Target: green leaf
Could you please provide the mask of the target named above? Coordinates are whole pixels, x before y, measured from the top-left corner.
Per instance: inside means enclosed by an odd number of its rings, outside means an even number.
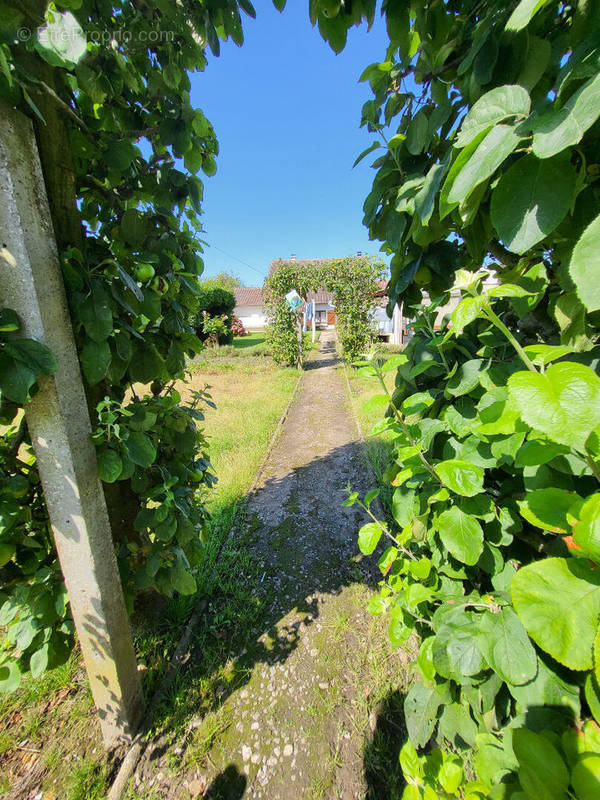
[[[409,124],[407,131],[406,146],[409,153],[413,155],[417,155],[422,152],[429,140],[429,123],[424,111],[419,111]]]
[[[97,342],[103,342],[108,338],[113,329],[113,320],[112,313],[107,301],[106,297],[101,294],[95,293],[86,298],[79,308],[79,317],[89,338]]]
[[[574,530],[574,541],[582,548],[582,554],[596,562],[600,562],[600,494],[595,494],[586,500],[579,513],[579,520],[576,524]]]
[[[480,359],[474,359],[464,362],[446,384],[446,391],[451,395],[456,397],[470,393],[479,383],[479,379],[481,372],[485,370],[486,362]]]
[[[577,495],[563,489],[550,487],[538,489],[528,492],[524,500],[518,502],[521,515],[533,525],[547,531],[556,532],[566,532],[570,529],[567,519],[567,512],[577,499]]]
[[[574,248],[569,267],[569,273],[576,287],[578,297],[589,311],[595,311],[600,309],[600,277],[599,270],[591,267],[597,260],[600,249],[600,214],[584,231]]]
[[[503,85],[495,88],[480,97],[473,105],[463,120],[455,142],[456,147],[462,148],[469,144],[474,138],[488,131],[495,125],[511,117],[527,117],[530,111],[531,103],[528,91],[519,85]]]
[[[569,774],[560,754],[546,737],[524,728],[519,728],[513,732],[512,739],[513,750],[518,761],[519,765],[518,775],[520,783],[527,796],[533,800],[564,800],[569,783]]]
[[[151,466],[156,459],[157,452],[155,446],[149,437],[142,433],[134,431],[130,433],[128,439],[123,442],[133,463],[144,468]]]
[[[552,460],[557,455],[566,451],[562,446],[549,441],[529,440],[520,447],[515,458],[515,466],[519,467],[534,466],[545,464]]]
[[[533,646],[522,624],[512,608],[504,607],[497,613],[486,612],[478,618],[478,626],[480,634],[478,641],[483,656],[489,665],[503,681],[515,685],[520,685],[526,683],[535,677],[537,670],[537,657]]]
[[[522,254],[543,240],[558,227],[567,214],[573,201],[577,179],[577,175],[568,157],[561,156],[551,159],[541,160],[531,155],[526,155],[514,163],[503,175],[492,195],[491,208],[492,222],[500,239],[511,252]]]
[[[399,760],[402,771],[405,777],[418,778],[422,776],[423,770],[420,759],[414,747],[410,741],[407,741],[400,750]]]
[[[398,615],[399,616],[392,616],[388,628],[388,635],[391,647],[394,648],[398,648],[404,645],[410,636],[412,630],[406,625],[402,616]]]
[[[514,608],[528,633],[538,646],[562,664],[574,670],[586,670],[592,667],[592,649],[600,611],[600,577],[581,559],[547,558],[520,568],[511,581],[511,592]]]
[[[16,550],[15,544],[11,542],[0,542],[0,568],[6,564],[14,557]]]
[[[61,14],[54,11],[51,16],[51,20],[44,27],[39,29],[37,33],[36,49],[43,59],[52,66],[59,67],[72,68],[83,56],[87,51],[87,43],[85,33],[74,16],[68,11]]]
[[[493,287],[488,290],[487,294],[489,298],[494,298],[501,297],[499,298],[511,297],[522,298],[530,295],[533,293],[528,291],[524,288],[518,285],[505,283]]]
[[[573,683],[568,683],[559,676],[555,670],[546,665],[543,659],[537,658],[537,672],[534,679],[522,685],[508,685],[510,692],[517,702],[517,709],[519,713],[525,712],[530,707],[551,706],[564,707],[567,714],[571,708],[575,717],[579,717],[580,711],[579,685]]]
[[[105,163],[110,167],[122,173],[129,168],[132,162],[140,153],[136,146],[128,140],[119,140],[111,144],[110,148],[103,154]]]
[[[414,512],[413,510],[415,495],[415,491],[407,488],[406,486],[401,486],[396,488],[392,497],[392,513],[395,520],[402,529],[412,520]]]
[[[374,411],[387,409],[389,402],[389,397],[385,394],[379,394],[371,397],[365,402],[362,409],[364,414],[369,414]]]
[[[18,316],[14,310],[7,308],[2,308],[0,311],[0,333],[15,332],[21,329],[21,325]]]
[[[466,326],[479,317],[482,316],[482,312],[487,299],[483,296],[467,297],[463,299],[451,314],[452,326],[456,334],[460,334]]]
[[[433,656],[432,652],[434,643],[434,636],[430,636],[422,641],[417,658],[417,663],[422,675],[425,680],[433,681],[435,674],[435,668],[433,662]]]
[[[529,372],[518,372],[509,377],[508,382],[510,404],[519,414],[523,421],[555,442],[569,446],[585,452],[585,444],[589,435],[600,422],[600,379],[589,367],[577,363],[564,362],[550,365],[544,374]]]
[[[546,159],[550,158],[568,147],[578,144],[587,130],[594,124],[600,115],[600,74],[597,74],[576,91],[562,107],[539,117],[534,124],[533,152],[539,159]]]
[[[6,342],[4,349],[11,356],[16,360],[20,362],[37,376],[41,374],[48,375],[54,374],[58,368],[58,363],[55,357],[48,347],[33,339],[24,338],[26,339],[18,339]]]
[[[120,478],[123,468],[123,464],[121,459],[116,450],[108,449],[97,452],[98,471],[100,479],[107,483],[112,483]]]
[[[352,166],[354,168],[367,156],[377,148],[382,147],[379,141],[375,141],[358,156],[354,162]]]
[[[520,31],[528,25],[534,16],[549,0],[522,0],[512,13],[506,25],[506,30],[516,32]]]
[[[522,69],[518,77],[517,82],[529,91],[536,87],[546,71],[549,64],[552,53],[552,46],[550,41],[533,35],[529,35],[528,40],[527,57]]]
[[[15,403],[22,405],[29,401],[30,397],[29,393],[36,380],[36,375],[22,363],[11,358],[8,354],[0,351],[0,394]]]
[[[196,581],[193,575],[188,571],[184,569],[178,569],[173,579],[173,588],[182,595],[191,595],[196,593],[197,589]]]
[[[442,196],[450,210],[457,205],[463,203],[478,185],[492,176],[498,168],[513,151],[520,141],[520,137],[512,126],[500,124],[491,129],[480,141],[478,137],[472,140],[477,143],[475,150],[465,159],[464,164],[459,156],[450,172],[442,190]],[[460,154],[467,153],[473,142]],[[460,167],[455,172],[455,166],[460,163]]]
[[[142,214],[135,209],[129,209],[124,213],[120,223],[121,233],[125,241],[137,248],[142,245],[146,237],[147,231],[147,227],[146,220]]]
[[[479,778],[492,785],[498,783],[503,775],[514,770],[518,766],[513,754],[501,739],[490,733],[477,734],[474,761],[476,772]]]
[[[33,678],[39,678],[46,670],[48,665],[49,649],[49,644],[47,643],[33,653],[30,659],[30,670]]]
[[[138,381],[142,383],[149,383],[154,380],[162,380],[167,378],[168,376],[164,360],[154,344],[143,344],[145,345],[136,347],[135,353],[129,366],[130,376],[133,381]]]
[[[439,726],[439,733],[447,739],[455,744],[460,744],[456,742],[457,736],[466,744],[472,747],[475,743],[477,734],[477,727],[470,714],[468,705],[461,705],[457,703],[452,703],[444,706]],[[462,769],[460,773],[462,777]]]
[[[596,800],[600,795],[600,755],[593,753],[584,753],[579,759],[573,769],[571,776],[571,782],[577,796],[578,800]]]
[[[359,532],[358,541],[359,548],[362,553],[366,555],[371,555],[374,551],[382,535],[382,529],[377,523],[371,522],[362,526]]]
[[[483,550],[483,532],[479,521],[474,517],[465,513],[457,506],[453,506],[440,514],[437,521],[437,527],[443,544],[452,555],[463,563],[470,565],[476,564]]]
[[[574,347],[563,345],[531,345],[524,348],[524,350],[534,365],[546,365],[550,363],[574,352]]]
[[[10,661],[0,665],[0,694],[8,694],[14,692],[19,687],[21,679],[21,672],[16,661]]]
[[[84,375],[88,383],[93,386],[98,383],[106,376],[111,360],[111,354],[109,345],[107,341],[101,342],[97,342],[91,339],[87,339],[81,353],[81,363]]]
[[[485,666],[479,645],[476,627],[470,619],[466,618],[463,625],[454,625],[450,624],[442,627],[435,638],[433,646],[433,661],[436,671],[442,676],[456,680],[460,682],[464,676],[472,676],[480,672]]]
[[[385,373],[396,370],[408,361],[407,355],[402,354],[396,354],[385,361],[381,368],[381,372]]]
[[[414,198],[415,213],[419,216],[423,225],[428,225],[434,210],[436,197],[450,165],[451,151],[449,150],[442,162],[431,167],[426,176],[425,182],[420,190]]]
[[[202,168],[205,158],[203,150],[201,148],[191,147],[184,155],[184,164],[186,168],[190,173],[195,174]]]
[[[437,720],[437,712],[441,703],[441,697],[433,688],[429,688],[417,683],[411,687],[405,699],[404,710],[406,725],[410,741],[415,748],[424,747],[432,736]]]
[[[483,482],[484,472],[482,468],[469,462],[456,459],[451,459],[438,463],[435,467],[436,472],[442,482],[452,491],[462,496],[471,497],[483,491]]]

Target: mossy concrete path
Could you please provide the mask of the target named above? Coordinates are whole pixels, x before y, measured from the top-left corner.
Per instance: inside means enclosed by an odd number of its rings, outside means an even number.
[[[176,750],[184,763],[198,765],[195,775],[188,771],[183,785],[207,798],[285,800],[376,797],[374,787],[370,785],[368,756],[377,722],[378,704],[402,683],[404,656],[390,652],[383,619],[370,617],[365,607],[378,578],[376,564],[357,555],[357,530],[368,519],[360,507],[342,508],[347,483],[362,494],[373,484],[350,408],[346,379],[337,357],[333,332],[322,333],[318,352],[311,355],[283,429],[264,466],[256,490],[248,501],[243,530],[232,535],[241,536],[258,564],[257,590],[265,603],[259,626],[244,633],[233,660],[238,670],[245,670],[245,680],[225,696],[210,725],[200,722],[194,735]]]

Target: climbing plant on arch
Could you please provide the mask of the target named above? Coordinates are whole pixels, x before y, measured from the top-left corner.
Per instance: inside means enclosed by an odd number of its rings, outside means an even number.
[[[309,293],[321,288],[331,293],[336,313],[336,324],[338,340],[344,358],[351,360],[366,352],[373,341],[373,330],[371,315],[375,295],[387,269],[381,260],[359,256],[352,256],[342,259],[306,261],[280,261],[265,282],[264,291],[269,324],[267,333],[276,361],[286,364],[295,364],[298,356],[297,320],[285,301],[285,295],[294,289],[305,301]]]

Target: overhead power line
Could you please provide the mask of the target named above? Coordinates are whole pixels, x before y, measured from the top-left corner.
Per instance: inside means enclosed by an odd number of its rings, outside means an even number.
[[[260,270],[251,265],[239,258],[225,251],[219,247],[213,244],[209,244],[209,247],[211,247],[225,255],[229,258],[231,258],[237,261],[247,267],[256,272],[264,278],[265,276],[265,270]]]

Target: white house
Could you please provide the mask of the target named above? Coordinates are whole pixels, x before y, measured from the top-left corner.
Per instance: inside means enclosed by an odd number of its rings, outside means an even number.
[[[261,287],[240,287],[233,289],[236,304],[234,310],[234,314],[239,317],[246,329],[251,330],[261,330],[266,327],[267,321]]]
[[[240,287],[233,290],[236,303],[234,314],[240,318],[246,329],[253,330],[261,330],[267,327],[267,319],[261,287]],[[331,293],[320,290],[316,292],[308,292],[307,303],[314,307],[316,325],[318,329],[335,326],[335,311],[332,301]]]

